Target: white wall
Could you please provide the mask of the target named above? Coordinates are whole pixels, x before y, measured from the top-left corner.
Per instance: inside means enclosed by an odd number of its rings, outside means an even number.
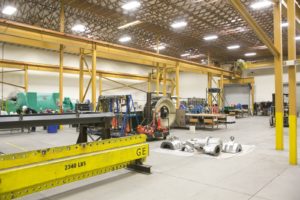
[[[20,46],[7,44],[0,44],[0,58],[3,59],[36,63],[43,64],[48,64],[59,65],[59,55],[57,52]],[[180,97],[184,98],[195,97],[206,98],[207,76],[208,75],[182,72],[180,74]],[[34,71],[29,71],[29,91],[43,92],[44,93],[58,92],[59,88],[59,78],[57,73]],[[97,59],[97,69],[107,71],[120,72],[147,76],[152,69],[144,66],[101,59]],[[64,74],[64,96],[67,96],[74,100],[78,99],[79,95],[79,79],[78,75],[68,74]],[[139,102],[140,104],[144,104],[146,100],[146,94],[137,90],[126,88],[114,90],[103,92],[104,95],[119,94],[132,94],[135,101]],[[20,85],[24,84],[24,79],[23,72],[18,72],[14,73],[7,73],[4,77],[4,81]],[[65,54],[64,57],[64,65],[71,67],[79,67],[79,55]],[[13,87],[4,85],[3,90],[0,88],[0,93],[5,98],[24,90]],[[131,84],[137,83],[139,84],[134,86],[147,92],[147,83],[140,81],[124,79],[113,79],[126,84]],[[122,85],[120,85],[107,80],[103,79],[103,90],[118,87]],[[89,79],[87,75],[85,78],[85,87],[88,83]],[[89,91],[87,96],[88,100],[91,96],[91,91]],[[91,67],[90,58],[88,58],[87,61]],[[97,96],[98,94],[98,87],[99,85],[97,80]],[[155,85],[153,85],[153,92],[155,89]]]
[[[274,70],[272,69],[261,69],[257,70],[254,70],[253,73],[255,80],[255,102],[268,101],[272,101],[272,94],[275,93],[275,81]],[[288,83],[288,77],[287,70],[285,67],[283,77],[283,83]],[[297,82],[300,82],[300,67],[298,67],[297,70],[296,78]]]

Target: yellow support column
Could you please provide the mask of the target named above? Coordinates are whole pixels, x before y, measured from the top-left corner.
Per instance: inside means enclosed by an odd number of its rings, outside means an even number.
[[[289,163],[292,165],[297,165],[297,131],[296,100],[296,67],[294,64],[293,66],[289,66],[288,70],[289,80]],[[295,40],[296,32],[295,13],[296,15],[295,4],[295,0],[288,0],[287,3],[287,15],[289,27],[288,28],[288,60],[296,60],[296,42]]]
[[[180,67],[178,63],[176,65],[176,109],[179,109],[180,105],[179,89],[179,85],[180,71]]]
[[[276,124],[275,131],[276,136],[275,139],[275,146],[276,150],[282,150],[284,149],[283,130],[283,85],[282,76],[283,72],[282,67],[282,38],[281,17],[281,2],[276,2],[278,3],[274,3],[274,44],[276,48],[277,48],[279,52],[279,56],[274,56],[274,62],[275,84],[275,120]]]
[[[28,66],[25,66],[24,69],[24,89],[27,94],[28,91]]]
[[[92,57],[92,75],[91,79],[92,87],[92,100],[93,108],[94,112],[96,108],[96,100],[97,102],[96,95],[96,61],[97,57],[96,46],[97,45],[93,44]]]
[[[207,89],[208,89],[212,87],[212,74],[210,73],[208,73],[208,78]],[[213,106],[212,105],[212,98],[211,94],[207,92],[208,96],[207,94],[208,101],[207,99],[209,107]]]
[[[64,97],[63,90],[63,68],[64,50],[64,46],[62,45],[60,45],[59,60],[59,91],[60,97],[59,101],[60,111],[63,112],[63,95]]]
[[[103,95],[102,94],[103,87],[102,80],[102,74],[99,74],[99,96]]]
[[[83,61],[84,57],[83,59],[84,53],[84,49],[81,48],[80,51],[80,64],[79,79],[79,100],[82,104],[83,103],[84,89],[84,59]]]
[[[223,108],[223,93],[224,81],[224,77],[222,72],[219,83],[220,93],[218,97],[218,104],[219,108]]]
[[[166,96],[167,94],[167,72],[166,65],[164,65],[163,74],[163,80],[164,78],[163,83],[163,95]]]
[[[156,94],[159,95],[160,91],[160,74],[161,76],[160,71],[159,64],[157,64],[156,79]]]

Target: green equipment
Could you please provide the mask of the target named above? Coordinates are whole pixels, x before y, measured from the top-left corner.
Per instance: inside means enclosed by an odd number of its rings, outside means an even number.
[[[59,110],[59,93],[43,93],[31,92],[23,93],[23,92],[17,94],[15,99],[7,100],[6,103],[6,110],[8,114],[13,113],[20,109],[24,106],[26,106],[38,112],[43,112],[49,110],[56,112],[60,111]],[[74,110],[74,106],[69,97],[65,97],[63,103],[63,111],[66,112],[72,111]]]

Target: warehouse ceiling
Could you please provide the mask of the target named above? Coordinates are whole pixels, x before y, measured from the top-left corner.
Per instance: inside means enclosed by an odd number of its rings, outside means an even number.
[[[161,54],[187,59],[199,62],[205,62],[208,54],[217,62],[222,63],[239,59],[252,60],[259,60],[271,58],[271,54],[239,15],[226,0],[139,0],[140,6],[137,10],[126,11],[121,7],[129,1],[127,0],[64,0],[65,8],[65,32],[90,38],[155,52],[155,48],[159,44],[165,46],[165,49],[159,50]],[[58,31],[60,24],[60,0],[0,0],[0,9],[7,5],[12,5],[17,8],[17,12],[13,16],[8,16],[0,13],[0,17],[11,20]],[[258,23],[271,38],[273,37],[273,19],[272,6],[259,10],[250,9],[250,5],[258,0],[241,0]],[[171,27],[171,24],[180,21],[184,21],[188,24],[183,28],[176,29]],[[84,25],[85,29],[81,34],[71,29],[77,24]],[[126,28],[120,29],[118,27],[137,20],[141,23]],[[203,40],[204,36],[217,35],[218,39],[210,41]],[[130,36],[132,40],[126,43],[121,43],[119,39],[125,36]],[[284,49],[286,49],[286,36],[287,28],[283,26],[284,40]],[[232,50],[226,49],[231,45],[240,45],[240,49]],[[254,52],[257,54],[252,57],[245,57],[244,53]],[[183,57],[182,54],[189,55]],[[300,41],[297,47],[300,47]]]

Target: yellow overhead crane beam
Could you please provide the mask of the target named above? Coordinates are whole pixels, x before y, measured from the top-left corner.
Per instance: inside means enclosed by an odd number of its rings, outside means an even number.
[[[107,59],[138,64],[148,66],[155,67],[158,63],[167,67],[174,67],[178,64],[180,67],[180,71],[187,71],[199,73],[211,73],[215,76],[219,76],[223,73],[224,77],[229,78],[235,76],[232,72],[217,67],[202,65],[198,63],[183,60],[167,56],[122,46],[101,41],[88,39],[86,38],[72,35],[51,30],[36,27],[15,22],[9,21],[4,19],[0,19],[0,38],[2,42],[17,44],[34,47],[58,51],[61,44],[65,46],[64,52],[69,53],[73,53],[80,54],[80,47],[88,51],[93,51],[93,45],[96,45],[97,57]]]
[[[79,180],[127,167],[138,170],[135,166],[143,162],[149,154],[149,146],[146,142],[146,135],[136,135],[128,137],[111,139],[100,141],[72,145],[61,147],[48,148],[48,149],[25,152],[0,156],[0,200],[13,199],[37,192],[58,186]]]

